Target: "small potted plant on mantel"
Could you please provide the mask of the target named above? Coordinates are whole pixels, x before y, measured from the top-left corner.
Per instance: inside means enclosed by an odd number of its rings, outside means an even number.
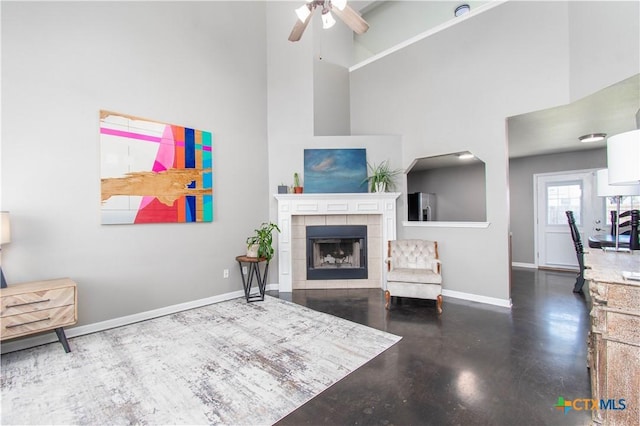
[[[247,257],[252,257],[265,258],[268,262],[274,257],[274,249],[272,245],[273,240],[273,236],[272,234],[274,230],[280,231],[279,227],[273,223],[268,223],[264,222],[259,228],[255,229],[255,233],[246,239],[247,247]]]
[[[303,193],[303,188],[301,184],[299,175],[296,171],[294,174],[294,193],[299,194]]]
[[[387,190],[391,190],[395,188],[394,178],[403,171],[399,169],[391,169],[387,161],[384,161],[378,165],[366,163],[372,173],[362,182],[370,182],[370,192],[386,192]]]

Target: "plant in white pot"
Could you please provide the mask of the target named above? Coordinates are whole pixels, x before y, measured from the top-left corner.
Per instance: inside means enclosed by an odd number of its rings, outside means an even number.
[[[367,163],[369,169],[371,173],[363,182],[370,182],[370,192],[384,192],[395,188],[395,183],[394,178],[403,171],[399,169],[391,169],[387,161],[384,161],[376,166],[375,162],[373,165]]]
[[[259,228],[255,229],[255,233],[246,239],[247,247],[247,257],[254,257],[265,258],[269,262],[273,257],[275,252],[272,245],[273,241],[273,236],[272,234],[274,230],[280,231],[279,227],[273,223],[268,223],[264,222]]]

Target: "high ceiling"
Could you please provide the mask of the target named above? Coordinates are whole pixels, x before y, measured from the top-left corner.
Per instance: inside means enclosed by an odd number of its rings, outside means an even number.
[[[578,140],[579,136],[592,133],[605,133],[609,136],[636,129],[635,115],[640,109],[640,75],[636,75],[570,104],[508,118],[509,157],[513,158],[526,156],[606,147],[606,140],[592,143],[582,143]]]
[[[578,140],[579,136],[591,133],[606,133],[610,136],[637,128],[635,115],[640,109],[640,75],[636,75],[568,105],[563,105],[540,111],[535,111],[508,118],[509,158],[601,148],[606,146],[606,141],[590,143],[582,143]],[[440,23],[457,18],[452,16],[452,11],[457,4],[470,3],[473,11],[488,5],[486,1],[475,1],[451,0],[449,1],[350,1],[349,4],[355,9],[360,11],[371,26],[366,35],[367,50],[375,54],[389,47],[389,40],[396,42],[402,37],[408,39],[420,33],[420,24],[424,33]],[[419,162],[416,167],[424,166]],[[402,35],[398,27],[402,27]]]

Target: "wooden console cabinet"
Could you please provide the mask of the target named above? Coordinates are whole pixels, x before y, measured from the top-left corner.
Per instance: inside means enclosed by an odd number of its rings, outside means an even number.
[[[39,281],[16,284],[0,289],[0,340],[4,340],[28,335],[50,330],[55,330],[59,340],[66,352],[70,352],[70,350],[63,327],[75,324],[77,320],[77,286],[75,282],[68,278]]]
[[[640,252],[628,253],[605,252],[597,249],[593,249],[585,255],[585,278],[588,282],[592,306],[590,314],[591,322],[588,343],[588,365],[590,370],[592,397],[599,404],[592,412],[592,420],[594,425],[640,425],[640,282],[623,277],[623,271],[640,272]]]

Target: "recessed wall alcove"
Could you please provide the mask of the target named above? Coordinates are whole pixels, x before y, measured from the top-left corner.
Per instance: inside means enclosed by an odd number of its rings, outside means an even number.
[[[419,158],[414,161],[407,174],[408,213],[405,220],[420,222],[467,222],[485,223],[487,218],[486,207],[486,178],[485,163],[468,151]],[[430,194],[422,197],[423,201],[421,206],[416,206],[412,194]]]

